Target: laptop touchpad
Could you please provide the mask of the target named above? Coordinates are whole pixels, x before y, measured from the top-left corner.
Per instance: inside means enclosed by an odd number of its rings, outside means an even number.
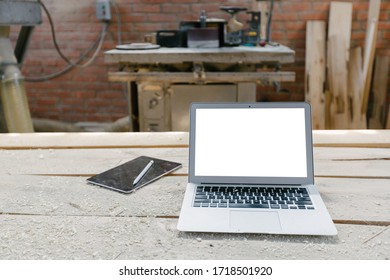
[[[236,211],[232,210],[230,213],[230,230],[234,232],[248,232],[271,233],[277,233],[281,231],[281,227],[279,219],[279,216],[277,212],[262,211]]]

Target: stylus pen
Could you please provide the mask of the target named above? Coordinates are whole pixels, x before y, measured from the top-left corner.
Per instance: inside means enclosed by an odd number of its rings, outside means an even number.
[[[152,159],[139,174],[135,179],[133,183],[133,186],[135,186],[143,177],[148,171],[154,163],[154,162]]]

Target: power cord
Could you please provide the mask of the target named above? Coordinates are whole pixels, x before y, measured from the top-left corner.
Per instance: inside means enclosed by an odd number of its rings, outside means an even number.
[[[35,77],[30,77],[26,76],[25,75],[24,80],[28,82],[40,82],[49,80],[60,76],[68,72],[74,68],[77,67],[86,67],[90,65],[96,57],[103,43],[108,23],[103,24],[103,30],[99,37],[91,46],[91,47],[86,50],[74,64],[69,64],[63,69],[57,72],[43,76]],[[96,50],[94,54],[88,62],[82,65],[79,64],[91,53],[93,49],[95,49],[98,44],[98,48]]]
[[[38,0],[39,3],[45,12],[48,18],[51,29],[51,32],[52,38],[55,48],[60,56],[61,56],[61,58],[69,64],[73,64],[62,52],[58,45],[56,38],[56,35],[54,27],[54,23],[52,19],[51,15],[44,3],[40,0]]]
[[[51,29],[52,39],[56,50],[61,57],[68,65],[63,69],[57,72],[48,75],[36,77],[25,77],[25,81],[30,82],[40,82],[49,80],[60,76],[68,72],[74,68],[79,67],[84,68],[89,66],[95,60],[97,56],[100,51],[104,41],[109,23],[107,22],[103,22],[103,27],[101,32],[99,36],[96,41],[92,43],[91,47],[86,50],[74,63],[68,58],[63,54],[57,43],[54,25],[51,15],[44,3],[40,0],[38,1],[47,15]],[[80,63],[86,59],[91,52],[96,46],[96,50],[90,59],[86,63],[82,64]],[[120,23],[119,11],[117,7],[115,8],[118,20]],[[118,40],[121,40],[121,32],[118,25]],[[112,0],[109,2],[113,3],[116,2]]]
[[[118,45],[121,45],[122,43],[122,23],[121,16],[119,10],[119,8],[115,0],[110,0],[110,2],[114,8],[116,17],[117,19],[117,39]]]

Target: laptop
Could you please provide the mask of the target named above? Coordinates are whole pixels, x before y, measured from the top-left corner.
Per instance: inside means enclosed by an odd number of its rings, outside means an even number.
[[[189,171],[189,178],[177,226],[179,231],[198,232],[253,233],[312,235],[336,235],[337,231],[322,199],[314,184],[311,114],[310,105],[303,102],[280,103],[192,103],[190,109]]]

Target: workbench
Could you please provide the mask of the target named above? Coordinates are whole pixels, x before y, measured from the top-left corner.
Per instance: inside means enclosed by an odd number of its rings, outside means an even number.
[[[156,131],[177,130],[188,131],[188,104],[195,101],[210,102],[256,102],[256,84],[275,85],[279,91],[281,82],[295,82],[295,73],[290,71],[282,71],[282,66],[294,63],[295,51],[285,46],[277,44],[263,47],[249,47],[245,46],[214,48],[164,48],[145,50],[112,50],[105,52],[105,63],[118,65],[119,71],[107,73],[109,81],[127,83],[130,99],[129,106],[135,120],[139,120],[141,131]],[[186,125],[179,125],[175,126],[175,122],[185,119]],[[183,85],[192,85],[184,88]]]
[[[265,82],[272,81],[295,81],[295,72],[271,71],[261,71],[257,72],[257,68],[270,67],[280,71],[281,64],[290,64],[294,62],[295,52],[289,48],[283,45],[273,46],[268,45],[264,47],[247,47],[243,46],[233,47],[211,48],[163,48],[147,50],[112,50],[105,52],[105,62],[119,64],[120,69],[125,70],[122,72],[113,72],[109,73],[109,80],[120,82],[149,80],[156,81],[163,81],[195,83],[203,82],[207,83],[214,82],[252,82],[261,81]],[[144,67],[150,70],[145,71]],[[161,71],[165,67],[166,71]]]
[[[313,131],[315,180],[322,197],[338,230],[338,235],[334,237],[289,236],[258,234],[185,233],[177,231],[176,226],[187,181],[188,159],[188,132],[136,133],[78,133],[0,134],[0,259],[255,259],[390,259],[390,130]],[[144,155],[180,162],[184,164],[182,168],[128,195],[88,184],[86,178],[135,158]]]

